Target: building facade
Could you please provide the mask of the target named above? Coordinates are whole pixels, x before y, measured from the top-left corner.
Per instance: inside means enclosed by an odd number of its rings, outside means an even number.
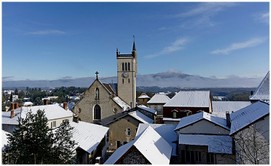
[[[73,112],[77,115],[79,120],[87,122],[94,123],[98,122],[102,119],[115,114],[119,112],[121,112],[127,109],[129,109],[129,105],[128,105],[121,99],[117,96],[116,95],[113,89],[109,84],[105,84],[100,81],[98,77],[98,73],[96,71],[96,79],[85,92],[84,91],[83,97],[74,107]]]

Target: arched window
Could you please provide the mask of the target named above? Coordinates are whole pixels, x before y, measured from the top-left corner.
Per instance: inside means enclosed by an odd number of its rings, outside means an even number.
[[[128,71],[130,71],[130,63],[128,63]]]
[[[125,63],[125,71],[127,71],[127,63]]]
[[[95,100],[99,100],[99,90],[100,89],[96,88],[95,93]]]
[[[122,63],[122,71],[124,71],[124,63]]]
[[[94,110],[94,119],[101,119],[101,109],[99,105],[95,105]]]
[[[172,118],[177,118],[177,114],[178,110],[173,110],[172,113]]]
[[[130,128],[126,128],[126,132],[125,130],[127,136],[131,136],[131,129]]]

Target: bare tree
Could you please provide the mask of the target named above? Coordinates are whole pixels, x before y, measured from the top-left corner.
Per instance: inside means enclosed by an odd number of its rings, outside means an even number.
[[[234,136],[235,147],[236,151],[236,155],[237,163],[248,164],[269,164],[269,134],[269,130],[263,131],[263,127],[262,127],[258,125],[258,126],[254,123],[246,128],[237,132]]]

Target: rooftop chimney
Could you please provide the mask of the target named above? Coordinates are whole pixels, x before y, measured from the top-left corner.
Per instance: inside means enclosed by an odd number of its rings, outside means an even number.
[[[63,102],[63,107],[66,111],[67,109],[67,102]]]
[[[12,103],[12,109],[10,114],[10,118],[13,118],[14,116],[15,103]]]
[[[230,115],[229,111],[226,111],[226,123],[227,127],[231,127]]]
[[[44,105],[48,105],[49,102],[48,99],[44,99],[43,102]]]

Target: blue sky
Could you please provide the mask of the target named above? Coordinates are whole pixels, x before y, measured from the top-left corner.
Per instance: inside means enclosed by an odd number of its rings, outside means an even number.
[[[101,77],[116,76],[116,59],[115,52],[117,47],[121,53],[130,53],[132,48],[133,35],[135,35],[136,45],[138,56],[138,74],[148,74],[171,71],[210,77],[216,77],[220,78],[236,76],[245,77],[263,77],[269,69],[269,2],[231,3],[196,3],[192,2],[128,3],[118,3],[114,2],[106,3],[83,2],[79,3],[49,2],[42,3],[34,2],[3,2],[2,7],[2,70],[3,80],[11,80],[34,79],[32,80],[86,77],[95,76],[95,71],[99,71]]]

